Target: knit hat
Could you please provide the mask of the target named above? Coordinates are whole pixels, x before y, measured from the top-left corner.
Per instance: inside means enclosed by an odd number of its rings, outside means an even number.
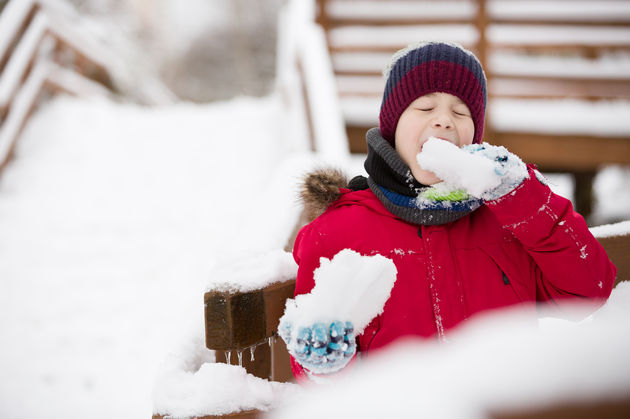
[[[485,111],[487,101],[486,78],[480,62],[473,53],[456,44],[436,42],[423,42],[408,47],[395,53],[390,64],[384,71],[386,82],[379,117],[381,135],[393,145],[397,123],[404,110],[418,97],[435,92],[442,92],[451,94],[462,100],[470,110],[475,129],[473,144],[482,142]]]

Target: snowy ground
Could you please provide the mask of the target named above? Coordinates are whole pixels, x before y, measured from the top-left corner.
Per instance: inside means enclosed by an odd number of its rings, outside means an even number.
[[[203,328],[203,289],[217,263],[284,247],[298,210],[293,185],[306,164],[290,144],[283,144],[280,104],[273,98],[240,100],[205,106],[182,105],[161,109],[62,98],[46,105],[30,122],[19,143],[15,158],[0,178],[0,372],[0,417],[21,418],[103,417],[130,418],[149,417],[156,371],[166,352],[193,328]]]

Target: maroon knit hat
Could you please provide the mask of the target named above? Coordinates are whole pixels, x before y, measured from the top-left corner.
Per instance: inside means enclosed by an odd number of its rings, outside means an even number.
[[[471,52],[456,44],[431,42],[410,46],[394,54],[391,65],[385,70],[386,83],[379,115],[379,120],[381,135],[393,145],[396,126],[402,113],[418,97],[435,92],[442,92],[451,94],[462,100],[470,110],[475,129],[473,143],[481,143],[483,134],[485,111],[487,101],[486,78],[480,62]]]

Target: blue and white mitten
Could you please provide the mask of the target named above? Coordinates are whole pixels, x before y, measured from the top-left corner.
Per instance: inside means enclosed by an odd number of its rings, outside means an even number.
[[[351,322],[336,321],[329,324],[317,323],[310,326],[300,326],[295,331],[293,325],[286,321],[282,321],[279,327],[279,333],[286,343],[288,351],[299,363],[310,371],[317,374],[325,374],[338,371],[345,367],[356,352],[356,345],[353,326]]]
[[[508,151],[505,147],[491,145],[487,143],[468,145],[460,148],[450,142],[435,138],[431,138],[423,145],[421,153],[417,154],[417,160],[422,169],[431,171],[446,183],[465,190],[471,195],[486,201],[495,200],[511,192],[528,177],[528,171],[526,166],[519,157]]]

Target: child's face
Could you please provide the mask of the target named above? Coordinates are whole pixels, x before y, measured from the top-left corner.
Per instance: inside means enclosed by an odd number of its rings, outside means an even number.
[[[416,160],[416,156],[422,149],[423,145],[429,137],[437,137],[451,142],[460,147],[471,144],[474,137],[474,126],[470,110],[458,97],[445,93],[432,93],[420,97],[413,101],[401,115],[395,131],[395,148],[402,159],[410,168],[413,176],[419,182],[425,185],[431,185],[441,181],[435,174],[420,167]]]

